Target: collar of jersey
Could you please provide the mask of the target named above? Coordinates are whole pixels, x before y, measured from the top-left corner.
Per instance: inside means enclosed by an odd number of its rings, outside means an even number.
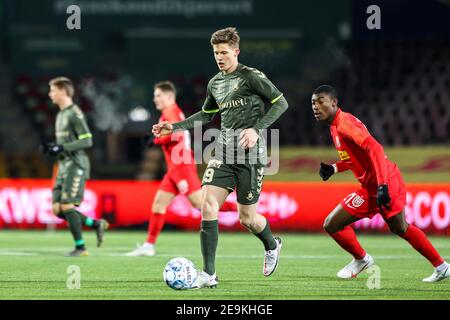
[[[233,72],[226,74],[223,72],[221,72],[222,76],[224,77],[228,77],[233,75],[238,71],[240,70],[242,65],[239,62],[237,67]]]
[[[341,112],[341,110],[338,106],[338,109],[335,115],[335,118],[334,118],[332,123],[331,126],[335,126],[337,125],[338,117]]]

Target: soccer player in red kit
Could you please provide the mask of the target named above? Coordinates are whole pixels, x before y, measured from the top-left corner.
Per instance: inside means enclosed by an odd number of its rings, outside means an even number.
[[[312,110],[317,121],[329,123],[332,137],[341,160],[333,164],[327,164],[321,163],[320,175],[325,182],[335,173],[351,170],[361,185],[358,190],[350,194],[329,214],[324,223],[324,229],[340,246],[354,257],[352,261],[338,272],[337,277],[346,279],[354,277],[367,268],[374,264],[374,259],[362,248],[357,239],[354,231],[349,225],[363,218],[371,218],[379,212],[389,227],[390,231],[398,235],[407,241],[435,267],[433,274],[427,278],[423,279],[424,282],[435,282],[450,277],[450,266],[439,254],[427,238],[423,231],[413,225],[407,223],[405,217],[406,189],[402,176],[396,164],[389,160],[385,154],[383,148],[371,135],[363,123],[351,114],[342,111],[338,105],[337,91],[332,87],[327,85],[322,85],[313,92],[312,99]]]
[[[161,145],[167,166],[167,172],[163,178],[152,204],[152,212],[149,221],[148,235],[146,242],[142,245],[138,245],[136,249],[128,253],[127,256],[151,256],[155,255],[155,245],[158,237],[164,225],[165,219],[165,215],[167,208],[175,197],[179,194],[185,195],[194,208],[200,208],[202,195],[201,185],[190,144],[190,135],[188,131],[183,131],[153,139],[153,145]],[[179,107],[176,102],[176,87],[169,81],[163,81],[154,84],[154,102],[157,110],[162,113],[159,122],[167,121],[173,123],[184,120],[185,116]],[[236,204],[229,202],[225,202],[220,210],[229,211],[237,211]]]

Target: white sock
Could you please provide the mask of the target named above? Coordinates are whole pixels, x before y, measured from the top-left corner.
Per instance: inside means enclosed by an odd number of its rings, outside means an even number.
[[[441,272],[445,270],[448,266],[447,262],[444,261],[443,263],[435,268],[437,272]]]

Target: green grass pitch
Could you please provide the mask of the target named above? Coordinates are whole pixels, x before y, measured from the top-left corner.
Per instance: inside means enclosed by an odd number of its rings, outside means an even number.
[[[166,262],[177,255],[191,259],[199,268],[201,264],[199,237],[197,233],[163,232],[159,240],[157,256],[130,258],[122,255],[134,247],[135,243],[145,239],[145,232],[108,232],[103,248],[97,250],[93,233],[86,231],[85,236],[90,253],[89,257],[73,258],[63,257],[71,248],[70,234],[66,231],[51,232],[37,231],[0,231],[0,299],[238,299],[450,299],[450,281],[446,280],[435,284],[422,284],[421,279],[432,274],[432,267],[402,239],[389,235],[359,236],[361,243],[374,257],[380,272],[380,289],[369,289],[367,285],[373,274],[365,273],[353,280],[341,280],[336,278],[336,272],[350,260],[350,256],[344,252],[328,236],[321,234],[281,234],[284,244],[278,270],[268,279],[262,275],[263,248],[255,237],[246,233],[221,233],[217,255],[217,270],[220,282],[217,289],[178,291],[168,288],[162,280],[162,271]],[[68,277],[67,268],[72,265],[79,266],[81,273],[81,289],[67,289],[66,282]],[[450,238],[431,237],[432,241],[444,257],[450,260]]]

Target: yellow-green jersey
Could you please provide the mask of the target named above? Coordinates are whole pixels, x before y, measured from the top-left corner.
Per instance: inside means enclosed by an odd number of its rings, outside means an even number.
[[[64,151],[58,155],[58,174],[62,175],[73,170],[77,170],[78,173],[82,172],[85,178],[89,178],[90,174],[90,164],[89,159],[83,150],[92,146],[92,136],[83,113],[77,105],[74,104],[59,111],[56,118],[56,143],[62,145],[64,149]]]
[[[174,130],[188,129],[194,126],[193,122],[198,121],[205,123],[210,121],[215,114],[221,114],[221,130],[216,145],[214,158],[225,163],[257,163],[266,164],[267,158],[267,148],[261,130],[266,129],[287,109],[287,103],[282,94],[266,76],[266,75],[257,69],[238,64],[236,70],[228,74],[220,72],[209,81],[207,89],[207,96],[202,107],[202,111],[181,122],[174,124]],[[253,128],[259,133],[258,143],[252,148],[245,150],[238,146],[240,129],[246,129]],[[271,103],[269,112],[265,113],[265,103]]]

